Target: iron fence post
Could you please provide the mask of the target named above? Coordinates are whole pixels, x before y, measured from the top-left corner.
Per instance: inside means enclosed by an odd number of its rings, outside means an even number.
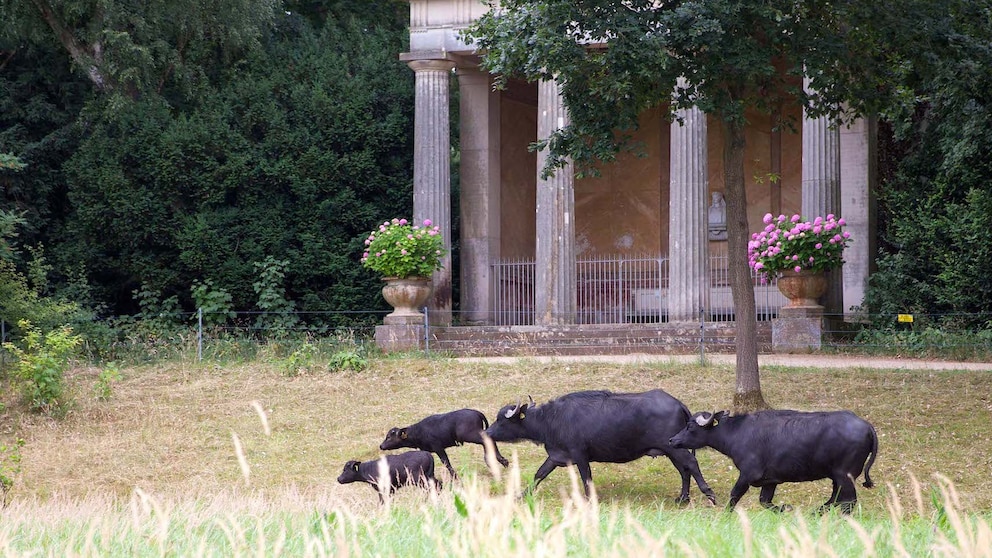
[[[705,366],[706,362],[705,361],[705,309],[701,307],[699,311],[700,323],[700,366]]]
[[[201,306],[198,310],[198,318],[197,341],[197,361],[202,363],[202,350],[203,328],[203,311]]]
[[[423,306],[424,324],[424,342],[425,352],[427,356],[430,356],[429,338],[430,336],[429,330],[430,326],[429,315],[429,311],[427,306]]]

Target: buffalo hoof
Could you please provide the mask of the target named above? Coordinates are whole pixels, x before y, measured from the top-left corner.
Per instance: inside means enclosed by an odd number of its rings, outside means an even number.
[[[762,505],[766,510],[777,513],[785,513],[792,512],[794,508],[790,505],[786,504],[780,506],[776,506],[769,503],[763,503]]]
[[[680,495],[679,497],[675,499],[676,504],[680,506],[685,506],[689,504],[690,502],[690,497],[687,495]]]
[[[504,457],[498,457],[497,460],[503,467],[507,467],[509,465],[509,461]]]
[[[711,505],[716,506],[717,504],[717,500],[715,496],[716,495],[708,494],[707,493],[706,497],[708,501],[709,501]]]
[[[818,508],[818,513],[821,515],[828,513],[834,506],[839,507],[841,513],[848,515],[852,514],[853,509],[857,502],[838,502],[840,503],[826,504],[823,505]]]

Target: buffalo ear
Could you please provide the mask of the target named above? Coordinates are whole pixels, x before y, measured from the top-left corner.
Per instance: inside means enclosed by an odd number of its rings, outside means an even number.
[[[408,438],[407,430],[408,429],[404,428],[399,431],[399,437],[404,440]]]

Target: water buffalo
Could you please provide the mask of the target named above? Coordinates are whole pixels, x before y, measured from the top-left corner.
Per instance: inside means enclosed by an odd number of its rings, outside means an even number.
[[[659,389],[641,393],[614,393],[607,391],[585,391],[568,394],[541,405],[535,405],[532,398],[529,403],[504,406],[499,412],[496,421],[485,431],[493,440],[509,442],[528,440],[545,447],[548,457],[535,474],[534,488],[557,467],[576,465],[588,496],[592,485],[591,462],[625,463],[645,456],[667,456],[672,462],[682,477],[682,487],[678,502],[683,503],[689,500],[690,476],[695,479],[699,488],[712,503],[716,503],[715,494],[704,480],[693,452],[671,446],[668,439],[684,427],[691,414],[684,404],[664,391]]]
[[[864,472],[864,488],[874,487],[869,471],[877,456],[878,438],[872,425],[849,411],[821,412],[804,412],[785,410],[770,410],[735,416],[724,411],[713,413],[704,412],[695,414],[682,431],[671,438],[672,446],[691,449],[710,447],[730,458],[739,471],[739,477],[731,491],[727,507],[731,510],[751,486],[760,487],[759,503],[766,508],[780,510],[771,503],[778,484],[786,482],[800,482],[830,478],[833,485],[831,495],[822,508],[838,504],[844,513],[850,513],[857,499],[854,481]]]
[[[432,415],[404,428],[392,428],[388,431],[384,440],[380,445],[380,450],[389,450],[407,447],[414,448],[436,453],[454,478],[458,478],[444,449],[468,442],[483,445],[482,433],[489,427],[489,421],[482,412],[472,409],[461,409],[451,412]],[[496,460],[505,467],[509,462],[500,454],[498,447],[493,444]]]
[[[379,459],[362,462],[351,460],[344,465],[342,472],[337,479],[337,483],[344,484],[356,482],[365,482],[372,486],[379,494],[380,502],[383,501],[382,493],[379,489],[380,471],[380,461],[385,458],[390,484],[389,493],[391,494],[401,486],[414,485],[429,489],[434,488],[439,491],[444,484],[434,476],[434,459],[430,452],[423,451],[412,451],[399,454],[385,456]]]

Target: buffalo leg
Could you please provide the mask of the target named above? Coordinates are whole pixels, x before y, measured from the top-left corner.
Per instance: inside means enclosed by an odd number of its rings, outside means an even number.
[[[771,484],[760,487],[759,502],[764,508],[774,511],[786,511],[785,506],[777,507],[772,503],[773,498],[777,488],[777,484]]]
[[[742,474],[738,479],[735,484],[731,489],[730,496],[727,506],[728,511],[733,510],[736,505],[739,501],[749,489],[749,484]]]
[[[492,446],[497,460],[503,467],[507,467],[509,465],[509,461],[501,454],[497,445],[494,442]]]
[[[589,461],[576,462],[580,477],[582,481],[586,497],[590,497],[592,486],[591,466]]]
[[[849,514],[853,511],[854,506],[857,501],[856,489],[853,480],[849,477],[845,476],[834,480],[834,492],[831,498],[834,505],[840,506],[842,513]]]
[[[473,443],[482,445],[485,450],[486,445],[484,442],[484,435],[483,431],[477,431],[465,436],[465,442]],[[500,452],[497,444],[492,440],[492,446],[496,460],[504,467],[508,467],[509,462]]]
[[[666,454],[679,472],[682,478],[682,491],[677,501],[684,504],[690,500],[689,493],[689,486],[690,476],[695,479],[698,486],[702,493],[715,505],[716,501],[715,493],[704,479],[699,468],[698,462],[692,452],[685,450],[677,450],[673,452]]]
[[[450,473],[453,479],[458,479],[457,475],[449,459],[447,454],[444,449],[440,449],[436,451],[436,452],[442,462],[446,467]]]
[[[532,489],[536,490],[537,486],[552,472],[559,466],[549,457],[538,469],[534,477],[534,483]]]
[[[820,513],[826,512],[828,508],[836,504],[839,494],[840,486],[836,479],[832,479],[832,487],[831,494],[829,498],[820,508]]]

